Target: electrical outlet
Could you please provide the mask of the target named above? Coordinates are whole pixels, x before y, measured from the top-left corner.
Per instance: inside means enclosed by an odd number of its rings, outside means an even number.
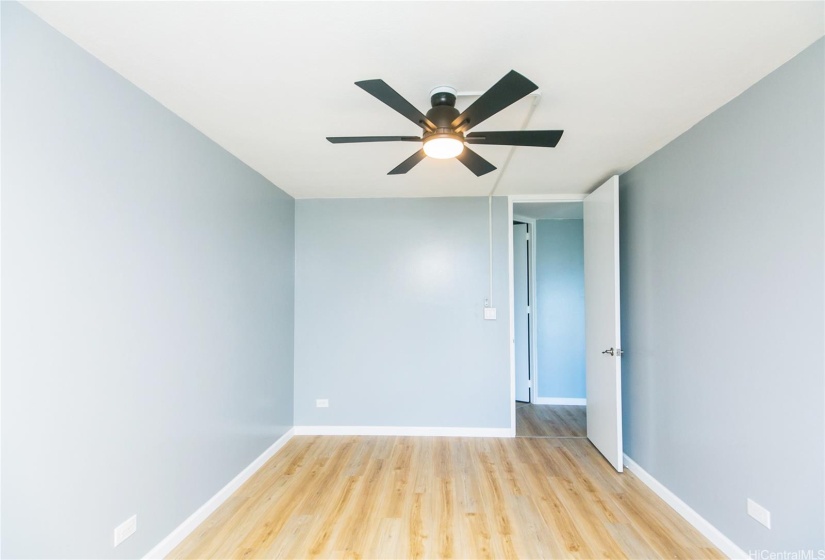
[[[137,519],[136,515],[134,515],[114,529],[114,546],[116,547],[119,545],[130,536],[136,532],[137,526]]]
[[[329,407],[329,400],[327,399],[316,399],[316,407],[319,408],[325,408]]]
[[[763,525],[769,529],[771,528],[770,512],[762,506],[750,499],[747,499],[747,513]]]
[[[483,309],[484,319],[487,320],[496,320],[496,308],[490,307],[486,307]]]

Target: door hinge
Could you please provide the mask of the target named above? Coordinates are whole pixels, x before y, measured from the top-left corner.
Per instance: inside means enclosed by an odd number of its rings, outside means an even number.
[[[530,233],[528,233],[530,232],[526,233],[526,240],[529,241],[530,239]]]
[[[526,309],[527,310],[527,314],[530,314],[531,310],[531,307],[528,305]]]

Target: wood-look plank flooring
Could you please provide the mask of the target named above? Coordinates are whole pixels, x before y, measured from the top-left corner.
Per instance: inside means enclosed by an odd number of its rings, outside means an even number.
[[[516,433],[518,437],[586,437],[586,406],[576,406],[540,405],[524,403],[516,403]]]
[[[586,439],[296,436],[170,554],[169,558],[380,558],[385,559],[418,558],[723,558],[719,551],[629,472],[617,474]]]

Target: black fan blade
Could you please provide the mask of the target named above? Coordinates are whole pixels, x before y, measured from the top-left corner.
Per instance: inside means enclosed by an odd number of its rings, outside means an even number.
[[[334,144],[345,143],[381,142],[404,141],[406,142],[415,141],[421,142],[421,137],[411,136],[366,136],[362,137],[327,137],[328,141]]]
[[[405,160],[400,164],[388,173],[388,175],[403,174],[407,173],[411,169],[427,156],[426,155],[423,149],[421,149]]]
[[[481,176],[495,170],[497,168],[476,153],[465,146],[464,150],[455,158],[458,160],[477,176]]]
[[[452,122],[451,126],[458,131],[466,131],[482,122],[493,115],[524,97],[539,88],[536,84],[515,71],[512,70],[489,89]]]
[[[436,127],[428,118],[398,93],[382,80],[378,79],[355,82],[355,84],[404,116],[421,128],[431,131],[435,131]]]
[[[477,132],[469,133],[464,140],[468,143],[475,144],[505,145],[518,146],[555,147],[562,136],[563,131],[559,130],[551,131],[531,131],[511,131]]]

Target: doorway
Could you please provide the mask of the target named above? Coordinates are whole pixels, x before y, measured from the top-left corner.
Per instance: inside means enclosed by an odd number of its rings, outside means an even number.
[[[513,262],[516,437],[586,437],[584,325],[583,206],[581,201],[569,202],[513,203]]]
[[[617,471],[623,471],[621,380],[621,360],[619,292],[619,177],[614,175],[587,196],[541,195],[508,197],[510,240],[509,250],[511,361],[511,428],[514,436],[539,437],[586,437]],[[518,239],[523,223],[535,234],[527,236],[529,259],[517,260],[514,254],[522,250]],[[516,262],[528,261],[526,287],[516,286]],[[529,389],[527,401],[516,402],[516,388],[526,382]],[[523,341],[517,342],[516,323],[525,324],[529,327],[518,329]],[[516,302],[516,289],[528,293]],[[542,279],[542,260],[547,265],[546,278]],[[580,406],[578,421],[573,408],[559,408]],[[553,249],[549,255],[542,253],[542,247]],[[553,234],[542,240],[542,230]],[[576,427],[586,426],[584,436]],[[516,369],[517,362],[530,365]],[[557,407],[553,409],[537,408],[543,405]],[[574,240],[569,236],[574,229],[577,233]]]

